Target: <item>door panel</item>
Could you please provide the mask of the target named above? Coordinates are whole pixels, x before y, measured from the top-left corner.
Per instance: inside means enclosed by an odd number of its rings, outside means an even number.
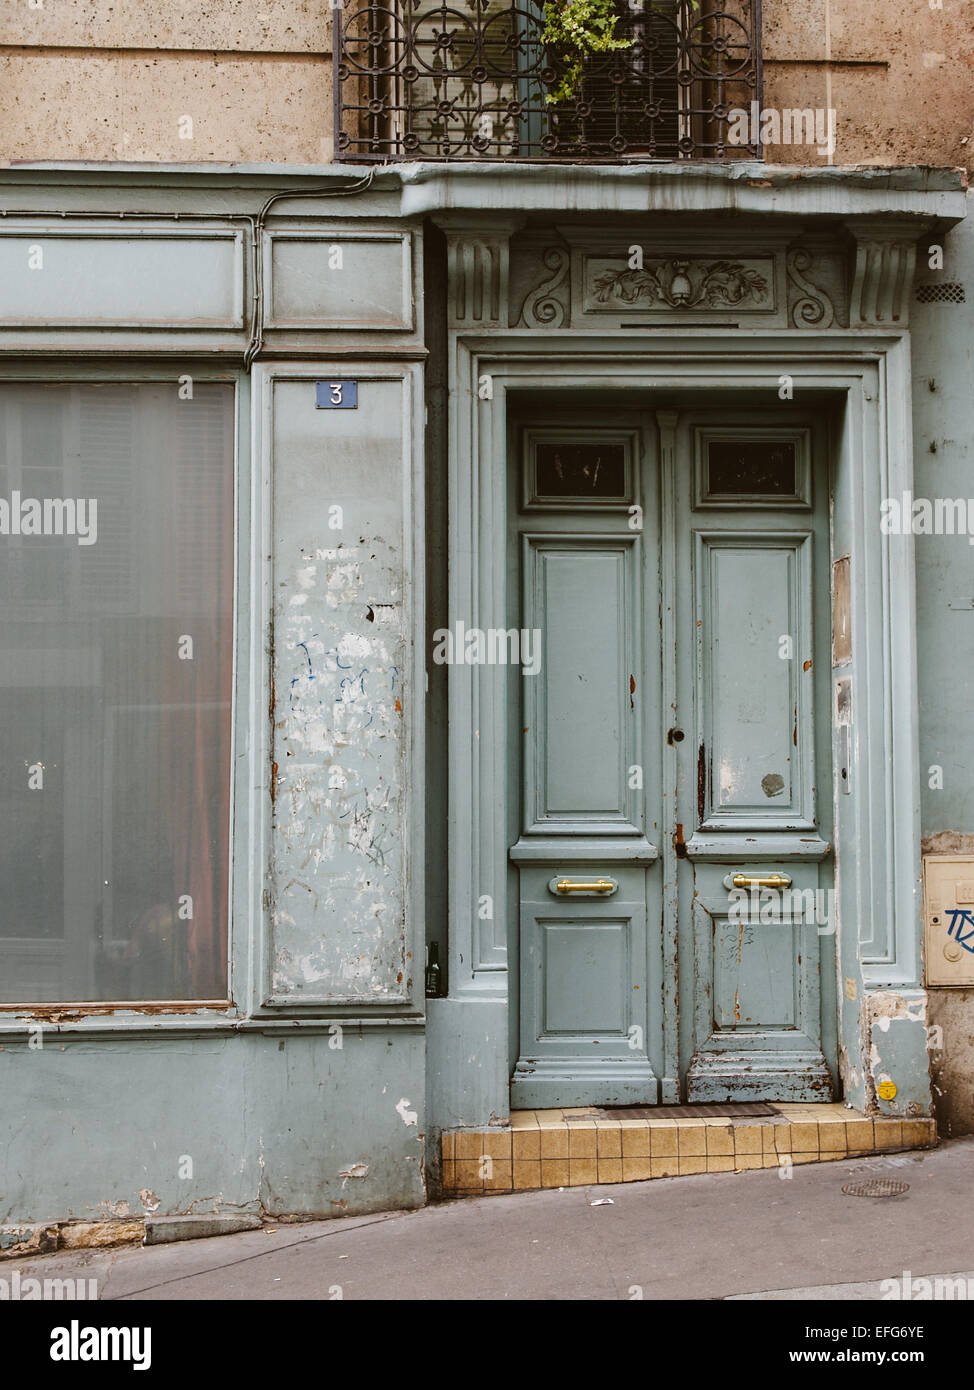
[[[707,749],[703,828],[812,828],[814,820],[812,801],[814,728],[812,694],[807,676],[812,661],[811,582],[812,534],[697,532],[697,630],[702,677],[699,704],[702,745]]]
[[[551,865],[521,867],[521,999],[522,1021],[520,1055],[512,1084],[512,1104],[534,1108],[593,1104],[596,1096],[601,1104],[655,1104],[659,1087],[648,1055],[646,1013],[648,997],[645,868],[568,859]],[[612,896],[559,894],[558,882],[590,882],[609,878],[618,885]]]
[[[629,527],[630,511],[653,485],[655,462],[646,421],[615,418],[605,430],[586,416],[563,412],[549,422],[534,417],[512,428],[511,455],[522,464],[521,485],[510,487],[510,545],[520,562],[521,608],[508,621],[541,631],[541,670],[521,675],[517,733],[523,772],[519,837],[511,852],[519,882],[520,1027],[511,1103],[530,1107],[617,1103],[656,1103],[660,1052],[662,977],[658,849],[645,835],[645,780],[652,780],[658,798],[659,774],[643,764],[644,728],[660,722],[657,644],[647,653],[644,635],[648,613],[656,613],[656,516],[643,531]],[[644,684],[644,671],[655,663],[656,675]]]
[[[627,769],[637,762],[637,722],[627,680],[636,638],[635,537],[558,537],[529,535],[525,538],[526,612],[524,625],[541,633],[542,666],[537,676],[525,675],[525,833],[540,830],[565,833],[584,828],[590,833],[637,832],[638,797],[627,787]]]
[[[541,669],[522,676],[514,714],[522,761],[520,835],[510,852],[518,882],[520,1031],[511,1089],[514,1106],[657,1103],[680,1092],[691,1101],[831,1098],[833,1039],[821,1013],[834,1002],[830,830],[828,457],[821,425],[792,414],[714,409],[594,414],[514,419],[510,448],[522,476],[510,489],[510,554],[521,602],[508,621],[541,632]]]
[[[684,470],[677,477],[677,589],[693,599],[678,601],[678,631],[696,631],[696,683],[678,639],[677,674],[678,704],[694,720],[695,738],[680,750],[680,807],[692,832],[679,865],[678,949],[689,968],[681,974],[681,1059],[688,1101],[830,1099],[833,1078],[823,1049],[822,972],[833,974],[830,858],[831,788],[828,713],[828,466],[824,432],[787,415],[711,412],[687,413],[676,430],[676,459],[695,457],[694,488]]]

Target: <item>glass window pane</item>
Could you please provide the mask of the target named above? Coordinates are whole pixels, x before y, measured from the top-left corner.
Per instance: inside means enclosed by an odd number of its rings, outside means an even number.
[[[796,496],[796,449],[793,441],[734,440],[711,440],[707,445],[708,467],[708,493],[722,495],[762,495],[792,497]]]
[[[195,383],[192,400],[179,399],[175,383],[154,385],[0,385],[0,976],[0,1000],[8,1003],[226,999],[233,596],[233,387]]]
[[[537,447],[537,495],[541,497],[606,497],[624,497],[626,493],[625,468],[625,445],[621,443],[540,443]]]

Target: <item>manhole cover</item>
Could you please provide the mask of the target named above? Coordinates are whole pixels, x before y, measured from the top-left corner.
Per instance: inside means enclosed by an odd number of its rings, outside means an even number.
[[[891,1179],[879,1178],[844,1185],[841,1190],[844,1194],[862,1197],[882,1198],[899,1196],[908,1191],[910,1186],[908,1183]]]

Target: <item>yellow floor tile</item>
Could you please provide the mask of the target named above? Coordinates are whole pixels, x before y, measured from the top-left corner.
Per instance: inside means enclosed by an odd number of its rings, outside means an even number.
[[[708,1154],[706,1161],[706,1172],[717,1172],[734,1171],[735,1159],[733,1155],[719,1155]]]
[[[455,1185],[455,1164],[453,1160],[445,1160],[442,1165],[442,1173],[441,1177],[442,1185],[444,1191],[452,1191]]]
[[[577,1129],[573,1127],[568,1130],[569,1150],[569,1156],[571,1160],[580,1159],[595,1159],[597,1151],[597,1132],[594,1128],[588,1129]]]
[[[487,1132],[481,1136],[482,1142],[480,1156],[489,1157],[496,1160],[505,1160],[510,1161],[512,1152],[512,1135],[510,1130]]]
[[[826,1123],[819,1123],[819,1148],[820,1154],[844,1154],[847,1148],[846,1141],[845,1126],[841,1124]]]
[[[455,1134],[452,1132],[446,1132],[441,1135],[441,1156],[443,1161],[452,1161],[454,1158],[454,1150]]]
[[[540,1161],[533,1161],[515,1160],[513,1166],[513,1184],[514,1190],[540,1189],[542,1185]]]
[[[789,1148],[792,1153],[800,1153],[817,1152],[819,1145],[819,1130],[817,1124],[802,1122],[795,1122],[790,1125]]]
[[[484,1184],[484,1190],[503,1190],[510,1191],[513,1184],[513,1166],[511,1160],[492,1160],[485,1173]]]
[[[481,1164],[479,1160],[456,1160],[455,1165],[455,1189],[461,1191],[482,1191],[484,1183]]]
[[[735,1149],[733,1129],[730,1125],[708,1125],[705,1129],[707,1152],[708,1158],[712,1155],[733,1155]]]
[[[534,1111],[511,1111],[511,1130],[538,1129],[538,1123],[536,1115]]]
[[[618,1128],[604,1130],[600,1128],[597,1132],[597,1151],[600,1162],[603,1158],[622,1158],[622,1131]]]
[[[674,1157],[678,1154],[678,1138],[679,1132],[675,1126],[669,1128],[652,1126],[650,1130],[650,1151],[653,1158]]]
[[[876,1118],[873,1123],[874,1131],[874,1140],[877,1150],[901,1147],[902,1143],[902,1121],[883,1118]]]
[[[678,1139],[678,1152],[681,1158],[702,1156],[706,1154],[706,1128],[702,1125],[679,1126],[677,1131]]]
[[[675,1154],[665,1157],[651,1158],[652,1178],[677,1176],[679,1172],[679,1161]]]
[[[735,1151],[738,1155],[747,1154],[760,1154],[763,1149],[762,1126],[754,1124],[733,1125]]]
[[[763,1153],[758,1153],[752,1154],[748,1153],[740,1154],[736,1155],[735,1166],[736,1170],[745,1171],[759,1169],[763,1167]]]
[[[514,1162],[529,1160],[540,1161],[541,1153],[541,1130],[535,1129],[517,1130],[512,1133],[512,1154]]]
[[[478,1160],[484,1151],[483,1142],[485,1136],[479,1131],[463,1131],[455,1133],[454,1154],[455,1160]]]
[[[707,1168],[706,1155],[688,1155],[680,1154],[679,1159],[679,1175],[690,1175],[706,1172]]]
[[[624,1127],[621,1131],[622,1158],[648,1158],[650,1154],[650,1130],[648,1126],[638,1127]]]
[[[854,1119],[846,1122],[846,1141],[849,1149],[871,1149],[873,1142],[873,1125],[871,1119]]]
[[[542,1161],[552,1159],[563,1159],[567,1160],[569,1152],[569,1137],[567,1128],[555,1129],[542,1129],[540,1131],[540,1152]]]
[[[597,1179],[600,1184],[611,1183],[619,1183],[623,1181],[623,1170],[621,1157],[603,1158],[599,1156],[597,1163]]]
[[[932,1121],[928,1119],[911,1119],[902,1121],[902,1144],[907,1147],[923,1147],[935,1142],[935,1128]]]
[[[548,1159],[542,1158],[541,1165],[542,1188],[569,1186],[569,1164],[567,1158]]]
[[[571,1158],[569,1165],[570,1176],[568,1185],[575,1186],[596,1184],[598,1180],[597,1163],[594,1158]]]
[[[564,1123],[563,1112],[559,1109],[557,1110],[541,1110],[535,1111],[535,1115],[538,1125],[543,1128],[561,1127]]]
[[[623,1182],[649,1180],[653,1175],[649,1156],[628,1157],[623,1156],[622,1163]]]

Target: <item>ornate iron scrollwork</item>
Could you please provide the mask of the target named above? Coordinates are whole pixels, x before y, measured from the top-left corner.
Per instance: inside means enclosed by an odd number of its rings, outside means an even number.
[[[616,34],[628,44],[620,50],[584,57],[579,81],[568,99],[554,100],[565,73],[564,58],[544,45],[543,0],[348,0],[336,13],[336,152],[342,160],[552,159],[607,162],[755,156],[756,148],[728,143],[730,112],[760,98],[759,0],[619,0]]]

